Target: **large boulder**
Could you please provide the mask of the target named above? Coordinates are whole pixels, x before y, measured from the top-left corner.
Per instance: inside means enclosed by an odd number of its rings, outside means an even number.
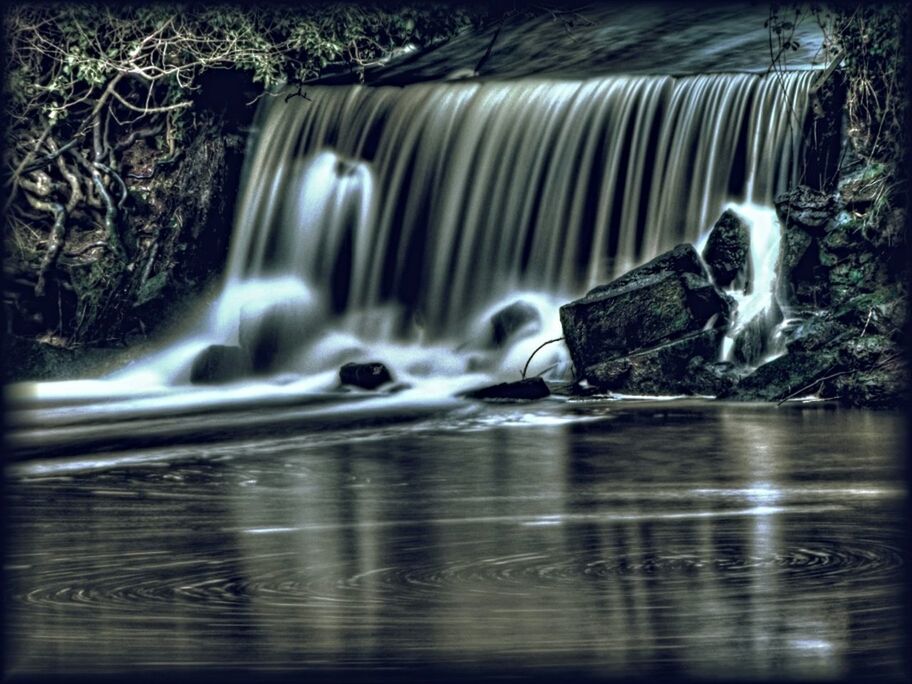
[[[717,328],[696,332],[650,349],[603,361],[586,367],[586,379],[588,383],[601,389],[628,394],[716,394],[716,388],[709,392],[705,391],[707,384],[706,379],[692,363],[697,358],[706,364],[716,360],[723,332]]]
[[[733,210],[727,209],[713,227],[702,252],[702,256],[717,286],[727,288],[737,280],[742,289],[749,289],[751,280],[750,255],[750,233],[748,227]]]
[[[732,300],[712,284],[704,267],[692,245],[681,245],[607,284],[593,289],[584,297],[561,307],[560,316],[566,343],[579,377],[599,386],[601,373],[590,369],[613,359],[656,347],[708,328],[719,327],[728,321],[732,307]]]
[[[243,378],[251,373],[251,362],[245,350],[237,346],[215,345],[210,345],[197,355],[192,364],[190,374],[190,383],[195,384],[215,384],[231,382]]]

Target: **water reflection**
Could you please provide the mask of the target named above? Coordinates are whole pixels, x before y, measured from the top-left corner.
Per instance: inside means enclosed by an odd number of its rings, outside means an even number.
[[[10,472],[8,512],[13,538],[7,555],[9,662],[20,673],[192,665],[295,668],[321,664],[378,666],[438,663],[574,667],[596,674],[678,674],[705,677],[835,677],[859,673],[893,675],[902,672],[900,520],[904,493],[898,484],[901,417],[809,407],[757,407],[689,402],[627,406],[554,404],[543,410],[551,417],[587,419],[522,422],[510,407],[491,408],[473,430],[455,419],[383,428],[375,440],[321,441],[304,434],[257,448],[257,441],[174,448],[170,459],[130,464],[112,460],[109,468],[47,472],[22,466]]]

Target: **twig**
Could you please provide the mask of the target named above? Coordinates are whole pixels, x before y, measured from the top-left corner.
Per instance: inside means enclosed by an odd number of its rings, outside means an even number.
[[[527,370],[532,359],[538,351],[549,344],[560,341],[564,340],[564,337],[560,337],[558,338],[552,339],[545,342],[538,346],[532,353],[526,363],[522,372],[522,379],[525,379]]]
[[[85,246],[78,250],[65,252],[64,255],[68,257],[78,257],[93,249],[102,247],[111,249],[110,245],[105,241],[98,241]]]

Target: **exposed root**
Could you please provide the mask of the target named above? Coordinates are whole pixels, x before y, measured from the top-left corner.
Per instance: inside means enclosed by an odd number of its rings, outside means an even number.
[[[48,240],[46,250],[41,263],[35,288],[35,295],[40,298],[45,294],[47,274],[53,266],[62,248],[66,232],[66,212],[64,206],[59,203],[36,198],[29,193],[25,194],[30,205],[36,209],[50,213],[54,216],[54,222]]]

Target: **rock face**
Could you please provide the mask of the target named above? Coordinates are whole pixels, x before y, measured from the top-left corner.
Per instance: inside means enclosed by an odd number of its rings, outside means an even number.
[[[366,363],[347,363],[340,368],[340,380],[342,384],[355,386],[370,390],[374,390],[384,384],[392,381],[392,377],[385,365],[379,362],[368,362]]]
[[[751,280],[750,265],[750,234],[748,228],[740,218],[732,210],[726,210],[714,226],[702,252],[702,256],[717,286],[727,289],[740,275],[747,288]]]
[[[779,298],[793,305],[820,308],[830,304],[830,289],[827,270],[821,250],[821,240],[833,215],[833,198],[826,193],[803,186],[776,197],[775,204],[782,231],[779,258],[777,265]]]
[[[245,350],[237,346],[211,345],[203,350],[195,359],[191,367],[190,380],[192,384],[216,384],[229,382],[243,378],[251,373],[251,362]]]
[[[728,321],[732,306],[731,299],[711,283],[706,270],[692,245],[683,244],[607,284],[593,289],[584,297],[560,308],[560,316],[566,342],[579,378],[601,388],[616,391],[651,393],[687,392],[680,377],[690,360],[697,356],[710,360],[715,359],[721,339],[718,329]]]
[[[464,396],[470,398],[488,400],[508,400],[512,401],[523,400],[536,400],[550,396],[550,391],[546,383],[539,377],[534,378],[527,378],[517,382],[503,383],[467,392]]]
[[[718,396],[739,400],[780,401],[793,395],[797,397],[815,395],[824,398],[838,398],[844,403],[874,407],[896,406],[908,400],[909,386],[901,335],[895,325],[895,319],[888,318],[878,307],[878,297],[871,295],[859,295],[848,304],[808,318],[786,331],[786,354],[762,365]]]

